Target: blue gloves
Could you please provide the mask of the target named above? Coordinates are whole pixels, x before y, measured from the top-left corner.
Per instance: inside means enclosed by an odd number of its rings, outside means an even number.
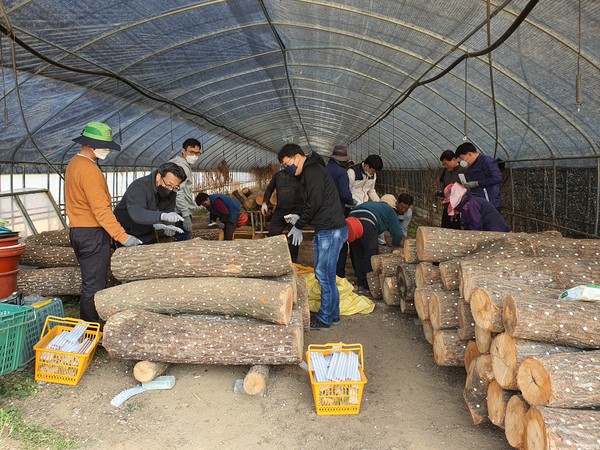
[[[302,231],[294,226],[288,234],[287,236],[290,237],[291,235],[292,239],[292,245],[295,246],[299,246],[303,240],[303,238]]]
[[[179,222],[183,222],[184,220],[185,219],[178,214],[174,212],[169,212],[167,213],[162,213],[160,219],[162,221],[172,223]]]
[[[126,247],[136,246],[142,244],[142,241],[135,237],[130,235],[124,243],[123,245]]]
[[[463,183],[463,186],[467,189],[471,189],[479,186],[479,185],[478,181],[469,181],[465,183]]]
[[[191,216],[185,216],[183,222],[183,230],[186,232],[191,232],[192,230],[192,221]]]

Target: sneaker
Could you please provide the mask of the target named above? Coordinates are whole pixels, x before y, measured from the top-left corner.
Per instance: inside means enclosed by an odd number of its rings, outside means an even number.
[[[339,318],[337,319],[332,320],[332,321],[331,325],[333,326],[337,326],[341,324],[341,320]]]
[[[369,289],[361,286],[360,285],[357,291],[358,295],[369,297],[371,297],[371,294]]]
[[[310,330],[326,331],[329,330],[330,326],[322,322],[315,316],[311,317],[310,324]]]

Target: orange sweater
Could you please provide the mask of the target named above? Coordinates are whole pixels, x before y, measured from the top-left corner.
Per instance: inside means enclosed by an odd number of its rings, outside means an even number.
[[[103,227],[111,237],[123,244],[129,236],[117,220],[112,210],[111,199],[106,181],[101,171],[95,162],[83,156],[75,155],[68,164],[65,175],[65,188],[66,208],[71,227]]]

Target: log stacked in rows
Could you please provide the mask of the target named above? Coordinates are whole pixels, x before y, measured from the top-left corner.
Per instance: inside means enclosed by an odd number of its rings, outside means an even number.
[[[591,409],[600,407],[600,302],[558,300],[559,292],[577,285],[600,282],[600,240],[565,239],[555,232],[535,234],[478,232],[421,227],[417,231],[416,248],[419,261],[415,273],[415,308],[422,323],[426,339],[432,343],[435,361],[440,365],[465,365],[467,376],[463,395],[474,424],[490,422],[504,429],[509,444],[517,448],[600,448],[600,413]]]
[[[168,363],[231,364],[245,365],[298,363],[302,360],[303,334],[308,322],[306,291],[295,272],[284,235],[259,240],[219,241],[195,240],[117,249],[111,260],[112,271],[118,279],[127,283],[100,291],[95,296],[96,307],[101,318],[105,320],[103,345],[111,356],[126,359],[134,359]]]

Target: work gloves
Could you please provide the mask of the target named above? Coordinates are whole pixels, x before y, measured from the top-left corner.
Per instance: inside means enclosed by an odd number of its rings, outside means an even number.
[[[186,232],[191,232],[192,230],[192,221],[191,216],[185,216],[183,222],[183,230]]]
[[[129,235],[127,239],[123,244],[126,247],[136,246],[142,244],[142,240],[141,242],[137,237]]]
[[[261,213],[266,216],[268,212],[268,207],[267,203],[263,203],[261,207]]]
[[[158,231],[158,230],[162,230],[166,236],[171,237],[175,235],[177,233],[182,233],[185,231],[173,225],[168,225],[160,223],[156,223],[158,224],[153,224],[153,228]]]
[[[303,240],[303,238],[302,231],[294,226],[288,234],[287,236],[290,237],[291,235],[292,239],[292,245],[295,246],[299,246]],[[288,216],[283,216],[286,217]]]
[[[166,213],[162,213],[160,217],[160,220],[166,222],[172,223],[179,222],[183,222],[184,220],[185,219],[175,212],[170,212]]]
[[[225,225],[224,223],[220,222],[212,222],[208,224],[208,227],[216,227],[222,229],[224,229]]]
[[[469,181],[465,183],[463,183],[463,186],[467,189],[472,189],[478,187],[479,185],[478,181]]]
[[[289,214],[284,216],[285,221],[293,225],[297,222],[300,217],[299,215],[295,214]]]

